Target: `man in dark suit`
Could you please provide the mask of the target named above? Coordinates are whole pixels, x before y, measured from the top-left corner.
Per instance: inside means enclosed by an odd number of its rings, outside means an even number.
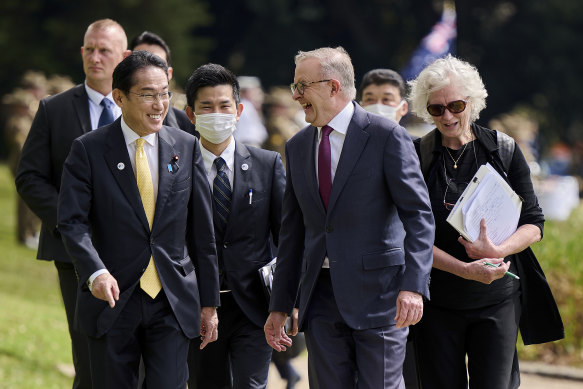
[[[144,31],[130,42],[129,49],[133,51],[136,50],[144,50],[160,56],[165,61],[168,66],[169,80],[172,80],[173,69],[170,65],[171,54],[169,47],[163,39],[158,35],[148,31]],[[183,109],[176,108],[175,106],[171,106],[165,119],[163,124],[169,126],[181,129],[195,136],[199,137],[199,135],[195,128],[186,115]]]
[[[62,185],[59,198],[58,227],[68,252],[72,258],[80,280],[77,302],[77,317],[79,325],[89,338],[93,384],[95,388],[136,388],[140,356],[144,360],[146,386],[150,388],[184,388],[188,377],[187,358],[190,339],[202,335],[201,349],[217,338],[216,307],[219,303],[219,287],[210,190],[207,184],[198,139],[180,130],[162,125],[169,106],[167,64],[159,57],[146,51],[136,51],[121,62],[113,73],[113,98],[122,111],[122,117],[111,124],[75,140],[64,166]]]
[[[292,310],[300,283],[299,316],[300,329],[304,329],[310,362],[310,385],[321,388],[403,388],[402,369],[408,327],[422,319],[423,297],[428,297],[429,272],[431,268],[434,224],[427,192],[412,143],[405,129],[390,120],[365,112],[355,102],[354,72],[350,58],[342,47],[297,53],[294,82],[291,86],[294,99],[300,103],[310,125],[291,138],[286,145],[287,170],[278,258],[270,305],[270,315],[265,325],[265,337],[274,350],[281,351],[292,343],[284,330],[285,319]]]
[[[244,145],[234,140],[232,133],[244,107],[240,102],[239,84],[234,74],[220,65],[208,64],[197,68],[188,80],[186,90],[188,105],[186,112],[201,134],[202,154],[209,184],[213,189],[215,234],[217,241],[221,287],[221,305],[218,310],[220,339],[203,350],[191,347],[189,358],[190,377],[189,388],[209,389],[230,388],[266,388],[272,350],[265,342],[262,327],[268,315],[268,301],[257,271],[272,259],[270,237],[278,244],[282,201],[285,184],[285,174],[279,153]]]
[[[115,67],[129,52],[127,48],[127,39],[123,29],[115,20],[103,19],[92,23],[86,31],[81,52],[86,79],[84,84],[78,85],[67,91],[42,100],[23,148],[15,180],[18,192],[29,207],[42,221],[37,259],[53,261],[58,272],[60,287],[68,322],[72,345],[72,353],[76,374],[72,388],[91,388],[91,382],[87,338],[74,327],[75,306],[77,294],[77,277],[70,259],[64,248],[57,226],[57,198],[60,190],[62,167],[74,139],[116,118],[122,112],[112,100],[112,74]]]

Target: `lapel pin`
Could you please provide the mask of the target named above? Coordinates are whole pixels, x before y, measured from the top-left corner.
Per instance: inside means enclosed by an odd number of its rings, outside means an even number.
[[[249,168],[248,164],[245,163],[241,165],[241,169],[244,171],[247,171]]]
[[[121,162],[117,164],[118,171],[119,170],[123,170],[125,168],[125,164]]]
[[[175,171],[177,171],[179,168],[178,162],[179,160],[179,156],[175,154],[172,158],[170,163],[168,165],[168,171],[172,173]]]

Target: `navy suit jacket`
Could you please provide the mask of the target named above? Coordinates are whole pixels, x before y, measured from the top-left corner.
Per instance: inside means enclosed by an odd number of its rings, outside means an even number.
[[[217,241],[217,251],[224,264],[228,284],[238,305],[250,320],[259,327],[263,327],[268,316],[268,301],[259,278],[258,270],[273,258],[270,242],[270,234],[277,247],[280,228],[282,202],[285,185],[285,173],[280,154],[235,142],[234,169],[232,206],[223,241]],[[249,203],[249,193],[252,189],[251,203]]]
[[[135,288],[153,255],[163,289],[172,309],[186,336],[192,338],[200,334],[200,306],[219,306],[218,270],[213,226],[211,197],[198,141],[195,137],[175,128],[163,126],[158,134],[159,148],[159,182],[154,219],[151,232],[142,203],[120,124],[119,118],[112,124],[93,131],[75,140],[64,166],[58,213],[59,229],[68,252],[71,256],[79,277],[79,288],[77,300],[77,319],[81,329],[90,336],[99,337],[109,330]],[[112,310],[105,301],[95,298],[85,284],[92,273],[105,267],[116,278],[121,292],[120,299]],[[174,156],[178,156],[178,163],[173,165]]]
[[[319,195],[315,164],[315,151],[317,143],[317,127],[308,126],[289,140],[286,146],[287,173],[278,259],[269,311],[291,312],[297,289],[300,284],[299,319],[301,327],[326,254],[330,263],[330,274],[336,303],[345,322],[353,329],[369,329],[394,324],[397,295],[402,290],[417,292],[428,298],[429,275],[432,265],[432,249],[434,241],[434,223],[427,191],[413,144],[405,129],[387,119],[368,113],[355,104],[355,110],[347,131],[333,183],[327,213]]]

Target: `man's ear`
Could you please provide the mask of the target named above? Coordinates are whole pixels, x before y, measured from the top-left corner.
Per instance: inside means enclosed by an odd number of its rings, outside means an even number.
[[[113,99],[116,104],[121,108],[123,108],[123,98],[122,100],[123,95],[124,95],[122,91],[116,88],[117,89],[113,89],[112,94]]]
[[[168,67],[168,80],[169,82],[172,78],[173,74],[173,69],[172,67]]]
[[[333,96],[339,93],[340,89],[340,83],[338,80],[332,79],[331,81],[330,79],[331,86],[332,84],[331,96]]]
[[[193,111],[192,107],[188,106],[187,106],[185,110],[187,116],[191,122],[192,124],[196,124],[196,118]]]
[[[401,117],[405,116],[408,112],[408,102],[405,100],[403,104],[400,109],[400,111]]]
[[[239,103],[237,107],[237,111],[236,118],[237,122],[239,120],[242,112],[244,108],[243,104],[241,103]]]

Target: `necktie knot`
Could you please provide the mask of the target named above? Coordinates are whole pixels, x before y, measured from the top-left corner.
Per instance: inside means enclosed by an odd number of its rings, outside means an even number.
[[[103,98],[101,102],[101,104],[104,108],[105,109],[111,109],[111,101],[107,98]]]
[[[333,130],[333,128],[327,125],[326,125],[322,127],[322,134],[323,138],[324,136],[328,137]]]
[[[224,170],[226,164],[225,160],[221,157],[219,157],[214,160],[214,164],[217,170],[217,172],[223,171],[223,168]]]

